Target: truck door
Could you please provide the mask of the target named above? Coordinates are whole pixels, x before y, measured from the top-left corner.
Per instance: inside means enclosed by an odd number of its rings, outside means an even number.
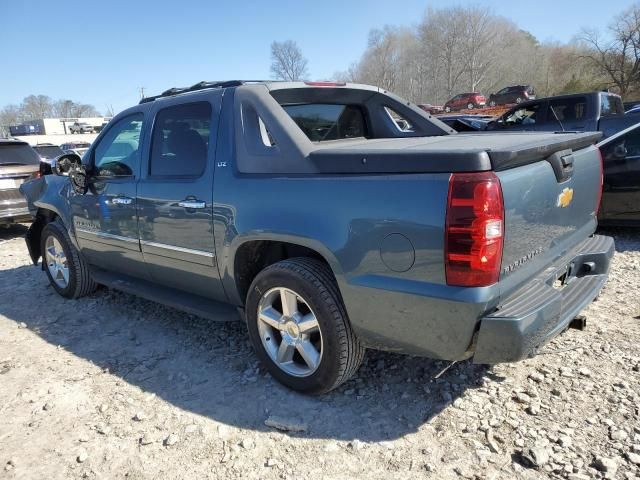
[[[600,215],[603,220],[615,223],[640,222],[640,127],[636,127],[622,135],[603,143],[601,150],[604,161],[604,180],[602,206]]]
[[[182,98],[168,99],[155,109],[155,118],[149,151],[143,164],[143,174],[138,186],[138,216],[142,253],[150,275],[155,282],[202,296],[218,300],[226,299],[218,271],[214,246],[213,223],[213,184],[215,145],[221,101],[221,96],[213,91],[203,95],[197,96],[188,104]]]
[[[138,112],[127,116],[112,124],[89,153],[89,189],[85,195],[72,194],[69,199],[74,227],[80,249],[90,263],[99,267],[138,277],[146,277],[146,269],[143,260],[138,237],[136,206],[136,184],[140,171],[140,152],[143,133],[144,113]]]

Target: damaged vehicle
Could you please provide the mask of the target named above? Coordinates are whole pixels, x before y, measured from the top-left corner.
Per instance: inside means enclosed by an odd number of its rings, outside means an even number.
[[[28,209],[26,200],[19,190],[20,186],[26,181],[39,176],[40,166],[40,158],[27,142],[11,139],[0,139],[0,225],[5,225],[17,222],[23,222],[32,220]]]
[[[62,155],[52,165],[55,174],[22,185],[34,220],[25,239],[34,264],[40,260],[53,288],[65,298],[77,298],[92,292],[100,284],[151,299],[197,315],[218,320],[243,319],[257,356],[276,379],[294,390],[317,394],[332,390],[355,374],[368,347],[452,361],[471,358],[477,363],[513,362],[535,355],[550,340],[572,326],[585,326],[574,318],[596,297],[606,280],[614,247],[611,237],[594,235],[603,177],[596,133],[458,134],[420,108],[377,87],[331,82],[259,82],[227,81],[170,89],[118,114],[99,135],[82,160],[75,154]]]

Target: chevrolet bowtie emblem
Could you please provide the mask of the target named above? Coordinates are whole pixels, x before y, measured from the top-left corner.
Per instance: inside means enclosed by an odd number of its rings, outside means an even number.
[[[557,206],[563,208],[567,207],[572,201],[573,197],[573,189],[571,188],[564,188],[558,197]]]

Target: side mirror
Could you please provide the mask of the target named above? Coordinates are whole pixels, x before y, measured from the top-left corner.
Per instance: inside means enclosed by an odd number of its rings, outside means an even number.
[[[74,153],[66,153],[59,156],[52,160],[51,167],[54,174],[61,176],[68,176],[73,167],[83,166],[82,165],[80,156]]]
[[[54,174],[61,176],[69,176],[72,187],[77,194],[86,194],[88,187],[87,176],[85,168],[82,164],[81,157],[74,153],[68,153],[58,157],[52,161],[51,169]]]

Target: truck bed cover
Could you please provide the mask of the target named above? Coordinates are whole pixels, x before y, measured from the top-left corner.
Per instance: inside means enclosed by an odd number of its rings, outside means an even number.
[[[566,150],[579,150],[595,143],[602,137],[600,132],[582,133],[540,133],[528,132],[506,133],[498,134],[474,134],[402,138],[341,140],[314,144],[315,148],[307,156],[320,173],[446,173],[472,171],[504,170],[544,159],[556,152]]]

